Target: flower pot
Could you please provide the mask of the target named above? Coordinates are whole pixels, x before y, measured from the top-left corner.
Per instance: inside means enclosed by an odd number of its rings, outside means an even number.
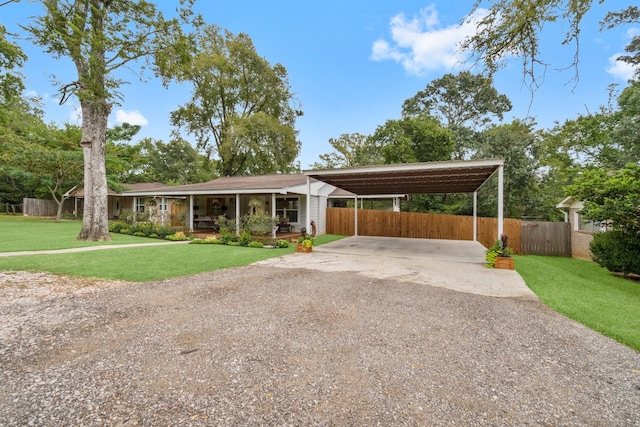
[[[308,247],[302,244],[296,243],[296,252],[303,253],[307,253],[312,252],[313,247]]]
[[[499,269],[505,269],[514,270],[514,258],[510,257],[497,257],[495,260],[494,268]]]

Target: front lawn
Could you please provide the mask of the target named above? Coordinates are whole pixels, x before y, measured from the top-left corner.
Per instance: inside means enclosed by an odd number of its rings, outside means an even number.
[[[529,287],[546,305],[570,318],[635,349],[640,351],[640,283],[614,276],[605,269],[594,263],[570,258],[527,255],[516,257],[516,269],[524,279]]]
[[[0,214],[0,252],[30,251],[64,249],[105,245],[158,242],[156,240],[112,233],[113,241],[99,242],[89,242],[76,239],[82,228],[82,222],[78,220],[64,220],[57,224],[54,220],[30,218],[23,216]]]
[[[246,265],[269,258],[295,252],[295,242],[287,249],[262,249],[221,245],[197,245],[183,244],[160,246],[123,248],[65,254],[0,257],[0,271],[18,270],[31,271],[43,271],[74,276],[81,276],[142,282],[189,275],[226,268]],[[81,229],[81,224],[78,220],[58,223],[48,220],[29,220],[19,217],[0,215],[0,235],[3,239],[1,252],[27,251],[71,248],[110,244],[153,243],[161,240],[112,233],[113,242],[93,242],[77,241],[76,237]],[[315,244],[319,245],[344,237],[332,235],[322,235],[315,238]]]

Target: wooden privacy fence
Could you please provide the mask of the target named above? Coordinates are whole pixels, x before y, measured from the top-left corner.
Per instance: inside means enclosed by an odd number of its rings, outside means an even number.
[[[44,217],[56,217],[58,205],[54,200],[48,200],[29,198],[23,198],[23,214],[27,216]],[[74,207],[72,200],[64,200],[62,212],[72,212]]]
[[[526,221],[522,223],[522,250],[524,254],[560,256],[571,256],[571,227],[569,222],[548,222]]]
[[[473,240],[473,217],[441,214],[433,214],[402,212],[395,212],[364,209],[358,209],[358,234],[365,236],[376,236],[460,240]],[[354,235],[354,208],[327,208],[327,234]],[[477,218],[478,230],[477,240],[486,247],[490,247],[497,239],[497,218]],[[518,219],[504,219],[504,232],[509,238],[509,244],[517,255],[522,253],[522,221]]]

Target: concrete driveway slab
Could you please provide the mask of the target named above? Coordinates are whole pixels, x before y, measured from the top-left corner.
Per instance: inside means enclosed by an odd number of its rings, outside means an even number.
[[[497,297],[523,298],[538,299],[516,271],[491,269],[484,267],[484,254],[486,249],[479,242],[425,239],[392,238],[386,237],[354,236],[316,247],[311,254],[291,254],[258,262],[257,265],[266,265],[284,268],[305,268],[326,271],[351,272],[381,279],[392,278],[403,281],[435,286],[461,292]]]

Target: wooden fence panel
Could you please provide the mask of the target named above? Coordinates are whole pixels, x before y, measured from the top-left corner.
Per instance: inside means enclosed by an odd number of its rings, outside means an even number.
[[[557,256],[571,256],[571,234],[570,223],[566,222],[548,222],[526,221],[522,223],[523,254]]]
[[[23,198],[23,214],[27,216],[44,217],[55,217],[57,214],[58,204],[53,200],[49,200],[29,198]],[[64,200],[62,213],[73,211],[73,200]]]
[[[473,216],[464,216],[407,212],[396,212],[366,209],[358,209],[358,234],[365,236],[375,236],[459,240],[473,240]],[[354,235],[354,213],[353,208],[327,208],[327,234]],[[490,247],[497,239],[497,218],[478,218],[478,241],[486,247]],[[516,254],[521,254],[521,227],[522,221],[517,219],[504,219],[504,234],[508,235],[510,244]]]

